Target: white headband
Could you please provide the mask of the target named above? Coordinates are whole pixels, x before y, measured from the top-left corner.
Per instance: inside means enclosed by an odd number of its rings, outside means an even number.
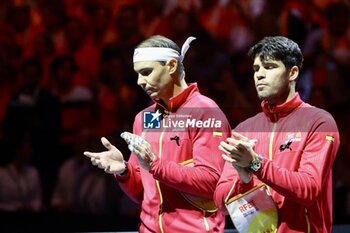
[[[171,58],[174,58],[181,62],[184,60],[184,57],[186,53],[189,48],[192,41],[196,39],[195,37],[188,37],[186,41],[184,43],[181,49],[181,54],[179,54],[176,50],[169,48],[159,47],[155,47],[137,48],[135,49],[133,57],[133,62],[146,61],[167,61]]]

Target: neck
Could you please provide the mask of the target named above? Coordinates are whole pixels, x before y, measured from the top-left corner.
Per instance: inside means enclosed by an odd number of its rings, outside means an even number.
[[[165,100],[163,100],[163,101],[168,109],[168,105],[169,99],[177,95],[188,87],[188,86],[184,78],[180,78],[180,80],[178,80],[178,81],[174,83],[172,94],[170,97]]]
[[[185,78],[181,78],[178,83],[175,83],[174,87],[173,96],[175,96],[187,88],[188,86],[184,79]]]
[[[277,106],[275,105],[280,105],[289,101],[294,97],[296,92],[294,87],[289,87],[289,91],[284,95],[279,96],[279,98],[274,99],[276,100],[271,99],[273,100],[268,100],[268,103],[270,107]]]

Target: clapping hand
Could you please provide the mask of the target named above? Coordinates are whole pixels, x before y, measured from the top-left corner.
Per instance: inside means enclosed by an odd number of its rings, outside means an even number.
[[[85,156],[89,157],[93,165],[97,166],[102,169],[107,173],[122,173],[125,171],[126,167],[125,165],[123,156],[121,152],[104,137],[103,138],[102,136],[101,141],[103,145],[107,150],[108,151],[96,152],[87,152],[89,151],[83,152]]]
[[[143,168],[148,171],[150,168],[155,158],[155,156],[151,150],[151,147],[149,143],[144,139],[140,136],[127,132],[122,132],[121,137],[125,140],[128,145],[129,150],[136,155],[141,166]]]
[[[224,160],[232,164],[239,174],[241,179],[244,183],[248,183],[251,179],[251,173],[247,171],[246,167],[248,167],[250,163],[257,154],[254,150],[255,143],[254,143],[244,136],[238,133],[233,131],[232,134],[233,137],[227,138],[226,142],[222,141],[219,146],[219,149],[225,153],[222,156]]]

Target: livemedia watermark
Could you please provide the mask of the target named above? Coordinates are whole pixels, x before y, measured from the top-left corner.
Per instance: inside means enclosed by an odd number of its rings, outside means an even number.
[[[196,108],[191,109],[182,109],[181,111],[168,113],[161,112],[160,110],[154,111],[144,111],[142,119],[143,130],[151,131],[155,131],[159,130],[164,131],[177,131],[200,130],[213,131],[222,130],[223,125],[226,120],[225,116],[220,109],[216,109],[208,108],[204,109]]]

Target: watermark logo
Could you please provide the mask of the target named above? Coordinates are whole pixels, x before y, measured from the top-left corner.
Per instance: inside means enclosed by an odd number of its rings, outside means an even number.
[[[168,120],[164,120],[163,123],[163,127],[166,128],[203,128],[210,129],[217,128],[221,128],[222,123],[221,120],[218,120],[214,118],[209,118],[205,120],[201,119],[192,118],[182,119],[177,119],[169,118]]]
[[[158,109],[156,112],[149,112],[151,111],[145,112],[143,114],[143,128],[146,129],[159,129],[161,126],[161,114]]]
[[[163,115],[160,110],[154,111],[143,111],[143,129],[152,130],[163,130],[175,132],[181,131],[185,131],[191,129],[202,129],[210,131],[216,131],[222,127],[222,123],[223,114],[219,110],[215,109],[182,109],[182,111]]]

